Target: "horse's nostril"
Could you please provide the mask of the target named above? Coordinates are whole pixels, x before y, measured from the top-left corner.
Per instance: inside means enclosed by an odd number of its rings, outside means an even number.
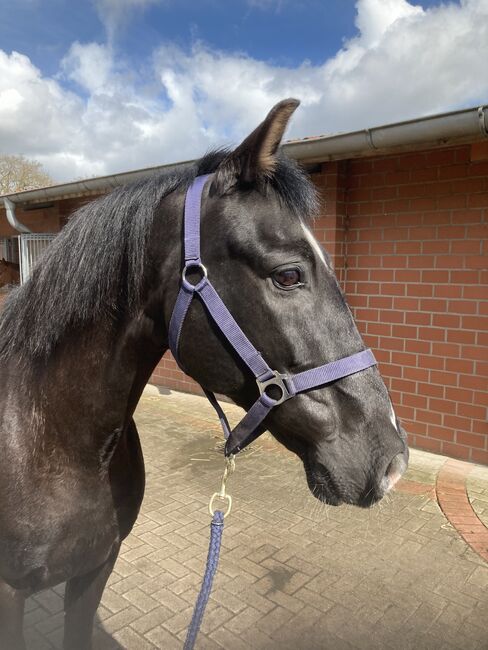
[[[396,484],[403,474],[407,468],[407,464],[404,453],[399,453],[394,457],[390,463],[387,468],[384,476],[381,483],[383,488],[385,492],[389,490]]]

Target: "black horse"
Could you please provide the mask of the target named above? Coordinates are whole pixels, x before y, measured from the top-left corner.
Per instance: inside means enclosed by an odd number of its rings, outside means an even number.
[[[306,175],[277,150],[286,126],[298,102],[288,99],[276,105],[261,125],[233,152],[213,152],[189,168],[156,176],[122,188],[80,209],[52,244],[29,281],[10,295],[0,319],[0,650],[24,649],[22,631],[24,599],[34,592],[66,581],[65,649],[90,649],[93,619],[123,539],[130,533],[144,494],[144,464],[133,414],[145,385],[168,345],[168,325],[179,287],[182,265],[182,220],[185,192],[197,175],[215,172],[202,198],[202,252],[212,282],[237,322],[272,367],[283,373],[298,372],[357,352],[365,348],[327,258],[306,225],[317,208],[315,190]],[[375,366],[284,402],[269,415],[265,423],[275,437],[302,459],[311,491],[324,502],[368,506],[383,497],[406,468],[407,447],[384,384]],[[180,340],[180,359],[191,376],[209,390],[227,395],[247,410],[256,399],[258,386],[210,320],[198,299],[191,306]]]

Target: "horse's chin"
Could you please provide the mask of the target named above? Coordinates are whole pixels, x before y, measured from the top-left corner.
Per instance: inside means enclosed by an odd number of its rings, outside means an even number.
[[[304,466],[306,478],[310,492],[317,499],[325,504],[333,506],[339,506],[343,504],[353,505],[362,508],[369,508],[382,499],[389,488],[383,481],[376,485],[369,483],[362,488],[358,487],[353,480],[342,477],[340,472],[334,472],[317,460],[314,449],[303,442],[299,436],[286,436],[271,430],[274,437],[290,451],[296,454],[300,459]]]
[[[342,484],[341,480],[336,478],[320,463],[312,463],[302,458],[304,465],[308,486],[312,495],[320,501],[328,505],[337,506],[344,504],[352,505],[362,508],[369,508],[382,499],[387,490],[380,486],[376,489],[370,488],[365,490],[359,494],[350,493]]]
[[[285,437],[272,430],[271,431],[274,437],[290,451],[298,456],[302,462],[304,467],[307,483],[311,494],[318,500],[327,505],[338,506],[347,501],[340,492],[330,473],[324,466],[314,461],[310,448],[298,437]]]
[[[313,496],[321,502],[328,505],[335,506],[339,506],[345,503],[341,498],[337,496],[332,494],[325,489],[320,484],[316,484],[313,486],[309,485],[310,490]]]
[[[312,466],[306,459],[302,458],[304,466],[308,486],[313,496],[320,501],[328,505],[339,506],[345,502],[344,498],[340,494],[329,472],[323,468],[319,469]]]

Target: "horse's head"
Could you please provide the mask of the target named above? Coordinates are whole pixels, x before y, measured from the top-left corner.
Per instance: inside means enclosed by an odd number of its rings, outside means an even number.
[[[208,269],[208,276],[237,322],[271,368],[283,373],[297,373],[359,352],[365,347],[335,276],[328,257],[315,240],[307,222],[315,209],[315,193],[310,180],[290,161],[282,157],[277,150],[288,120],[299,103],[294,100],[286,100],[275,107],[261,125],[232,153],[221,162],[203,194],[201,217],[202,260]],[[405,470],[408,454],[405,437],[395,416],[387,390],[376,367],[372,367],[297,396],[275,408],[266,420],[266,425],[277,439],[302,459],[311,491],[317,498],[332,504],[344,502],[367,506],[381,498],[394,484]],[[227,395],[247,410],[259,395],[255,380],[216,329],[198,300],[190,308],[180,341],[180,358],[187,371],[209,390]]]

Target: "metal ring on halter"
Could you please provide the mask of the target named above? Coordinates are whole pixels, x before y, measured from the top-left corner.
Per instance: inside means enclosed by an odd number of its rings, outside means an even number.
[[[206,281],[208,276],[207,270],[205,266],[201,263],[189,261],[185,265],[182,271],[182,283],[185,288],[191,291],[196,291],[201,288]],[[193,285],[187,280],[186,275],[189,270],[197,270],[201,272],[203,277],[199,281],[197,284]]]
[[[231,513],[232,505],[232,497],[227,494],[222,495],[220,492],[215,492],[212,496],[209,503],[208,509],[211,516],[213,517],[215,513],[214,507],[214,503],[215,499],[219,498],[223,501],[227,501],[227,510],[223,513],[224,518]]]
[[[266,394],[268,398],[275,401],[275,406],[280,404],[292,397],[293,395],[290,391],[286,383],[287,375],[274,371],[274,375],[272,378],[262,381],[256,377],[256,381],[261,395]],[[271,387],[275,386],[281,390],[281,398],[275,399],[266,392],[266,389]]]

